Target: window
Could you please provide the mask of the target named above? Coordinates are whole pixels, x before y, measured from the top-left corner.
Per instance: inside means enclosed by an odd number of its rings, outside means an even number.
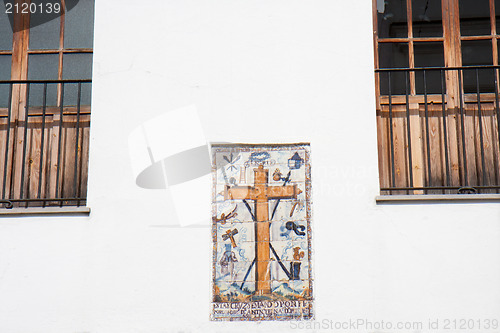
[[[500,0],[374,0],[374,25],[379,167],[381,194],[446,194],[469,193],[500,193],[500,158],[499,141],[500,137],[499,84],[499,58]]]
[[[48,21],[46,16],[33,13],[16,12],[16,3],[21,9],[23,3],[45,5],[46,1],[13,0],[0,3],[1,15],[5,16],[0,19],[0,104],[0,191],[2,207],[19,207],[76,206],[85,205],[87,181],[91,93],[94,0],[62,0],[53,2],[60,5],[60,13]],[[5,10],[13,5],[10,21],[6,19]]]

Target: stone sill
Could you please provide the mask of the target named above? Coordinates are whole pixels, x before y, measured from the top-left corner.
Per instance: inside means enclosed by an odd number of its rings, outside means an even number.
[[[65,207],[41,207],[19,208],[14,208],[8,209],[4,208],[0,209],[0,218],[6,216],[39,216],[52,215],[71,216],[75,215],[80,216],[90,216],[90,208],[85,206],[79,207],[63,206]]]
[[[500,202],[500,194],[445,194],[441,195],[380,195],[375,198],[377,204],[414,204],[431,202],[436,203],[483,203]]]

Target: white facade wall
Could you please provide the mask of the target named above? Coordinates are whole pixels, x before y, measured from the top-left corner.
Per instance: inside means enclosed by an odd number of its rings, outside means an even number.
[[[90,217],[25,217],[0,219],[0,332],[282,332],[297,328],[289,323],[209,323],[211,274],[211,236],[209,227],[179,227],[171,197],[167,190],[145,190],[136,186],[129,159],[128,136],[138,125],[154,117],[190,104],[197,106],[207,140],[223,142],[311,142],[313,173],[313,231],[316,313],[317,322],[365,319],[375,322],[422,321],[424,332],[429,319],[439,319],[441,326],[446,319],[500,319],[500,206],[492,203],[478,203],[376,205],[378,185],[371,0],[343,1],[336,0],[174,1],[96,0],[92,122],[88,203],[92,210]],[[359,331],[389,331],[360,327]]]

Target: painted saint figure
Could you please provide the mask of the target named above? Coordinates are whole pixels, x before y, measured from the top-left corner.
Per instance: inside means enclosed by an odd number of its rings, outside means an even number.
[[[221,272],[223,276],[230,275],[230,280],[234,280],[234,263],[238,261],[234,252],[226,249],[219,263],[220,263],[221,267]],[[229,243],[229,249],[232,247]]]

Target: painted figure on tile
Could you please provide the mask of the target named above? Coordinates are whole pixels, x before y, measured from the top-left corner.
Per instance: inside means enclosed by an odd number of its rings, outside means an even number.
[[[231,246],[230,244],[226,244],[226,250],[223,255],[219,263],[220,263],[221,267],[221,274],[224,276],[229,275],[231,280],[234,280],[234,268],[235,262],[237,262],[238,261],[234,252],[231,251]]]

